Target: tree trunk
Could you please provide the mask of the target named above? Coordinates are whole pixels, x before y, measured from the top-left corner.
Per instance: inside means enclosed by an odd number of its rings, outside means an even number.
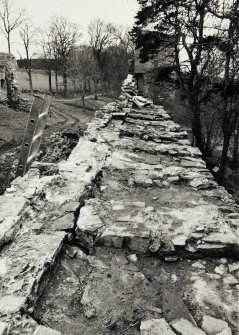
[[[82,103],[84,112],[86,112],[85,98],[85,94],[83,91],[82,96]]]
[[[63,76],[63,80],[64,94],[65,98],[67,95],[67,75],[65,71],[64,70]]]
[[[10,38],[10,34],[8,31],[7,36],[8,48],[8,52],[11,53],[11,47]]]
[[[32,75],[31,68],[30,66],[28,70],[29,82],[30,90],[30,94],[33,95],[33,88]]]
[[[223,139],[223,147],[222,151],[221,156],[219,175],[219,182],[223,184],[225,183],[225,177],[224,177],[226,170],[227,167],[228,153],[230,143],[231,133],[230,135],[229,131],[224,131],[223,134],[224,138]]]
[[[199,106],[198,106],[196,101],[195,101],[194,97],[189,97],[189,104],[191,108],[191,110],[193,114],[192,127],[192,131],[194,139],[194,145],[197,146],[204,156],[205,146],[204,139],[202,129],[201,116]]]
[[[55,82],[56,90],[56,94],[58,94],[58,71],[56,68],[55,73]]]
[[[51,71],[49,68],[48,73],[48,77],[49,87],[49,91],[52,92],[52,80],[51,75]]]
[[[94,83],[94,99],[97,100],[98,98],[97,89],[97,85],[98,87],[97,83]]]
[[[236,129],[234,133],[234,140],[233,155],[232,168],[235,169],[239,168],[239,129]]]

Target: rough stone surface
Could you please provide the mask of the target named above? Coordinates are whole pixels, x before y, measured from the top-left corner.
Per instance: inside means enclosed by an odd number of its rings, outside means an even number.
[[[222,335],[224,331],[225,334],[231,334],[231,331],[229,327],[228,328],[228,323],[225,321],[208,316],[204,316],[202,322],[202,329],[209,335],[217,335],[222,333]]]
[[[185,335],[207,335],[206,333],[199,328],[195,326],[189,321],[185,319],[177,319],[179,320],[174,320],[171,324],[172,328],[178,333],[176,334]]]
[[[7,323],[1,322],[0,323],[0,335],[8,335],[8,333],[9,327]]]
[[[196,325],[209,310],[219,319],[225,319],[231,328],[220,329],[220,333],[238,330],[238,285],[239,275],[236,262],[231,259],[239,256],[238,231],[238,206],[224,188],[218,186],[202,160],[200,151],[190,146],[186,133],[175,123],[161,106],[151,106],[148,102],[140,109],[132,108],[132,101],[124,96],[121,102],[117,101],[109,104],[100,111],[66,161],[60,162],[51,176],[41,175],[37,167],[32,168],[24,178],[17,178],[4,195],[0,197],[0,245],[1,249],[0,276],[0,322],[11,322],[12,334],[32,335],[38,326],[32,318],[24,319],[26,315],[34,315],[40,310],[37,320],[44,318],[41,322],[62,333],[74,334],[77,328],[89,334],[109,332],[113,329],[118,333],[131,332],[138,335],[141,320],[150,320],[164,318],[169,322],[179,318],[178,327],[188,326],[193,334],[204,334]],[[56,270],[60,277],[51,275],[57,259],[63,253],[65,257]],[[199,261],[187,261],[188,256],[205,258]],[[88,256],[80,250],[79,246],[87,250]],[[43,303],[35,305],[41,295]],[[64,240],[71,245],[62,247]],[[79,318],[75,318],[76,308]],[[210,259],[210,255],[219,257]],[[136,257],[129,257],[132,252]],[[221,262],[223,256],[226,261]]]
[[[175,334],[172,330],[168,324],[165,319],[161,318],[162,319],[156,319],[144,321],[141,322],[140,329],[140,334],[143,335],[173,335]]]
[[[61,333],[57,331],[43,326],[39,326],[34,333],[34,335],[61,335]]]

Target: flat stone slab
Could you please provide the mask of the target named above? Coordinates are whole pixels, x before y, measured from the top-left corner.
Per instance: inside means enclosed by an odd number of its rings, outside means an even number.
[[[43,326],[39,326],[34,333],[34,335],[61,335],[61,333],[57,331]]]
[[[208,335],[212,335],[216,334],[216,335],[220,334],[231,335],[231,331],[229,327],[227,322],[223,320],[219,319],[209,316],[204,316],[202,322],[202,328]]]
[[[4,271],[2,271],[0,285],[0,320],[17,313],[26,308],[26,302],[28,302],[28,307],[30,307],[38,296],[42,291],[46,283],[44,283],[45,274],[53,267],[56,259],[61,249],[65,235],[63,232],[57,232],[53,235],[41,234],[40,235],[28,234],[22,236],[8,248],[3,251],[1,255],[2,261],[4,261]]]
[[[170,324],[175,331],[180,335],[207,335],[206,333],[199,328],[194,325],[189,321],[186,319],[180,318],[182,319],[175,320],[170,323]]]
[[[144,321],[141,322],[140,329],[140,334],[143,335],[175,335],[175,334],[172,330],[168,324],[165,319],[161,318],[162,319],[155,319]]]
[[[9,328],[8,324],[4,322],[0,322],[0,335],[7,335],[8,333]]]

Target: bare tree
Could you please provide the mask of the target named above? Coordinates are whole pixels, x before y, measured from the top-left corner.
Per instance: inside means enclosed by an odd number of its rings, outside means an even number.
[[[57,70],[57,64],[55,60],[55,56],[53,47],[52,42],[52,37],[50,32],[48,28],[43,31],[41,31],[41,36],[40,47],[42,51],[41,56],[45,65],[46,65],[48,76],[49,87],[49,91],[52,92],[52,70],[56,70],[55,71],[56,84],[55,82],[56,89],[56,93],[58,93],[58,89]]]
[[[29,78],[30,92],[31,96],[33,94],[33,90],[32,73],[32,59],[34,55],[35,54],[31,51],[31,47],[35,44],[35,41],[37,30],[32,24],[31,22],[26,22],[22,27],[20,31],[20,36],[24,46],[26,56],[25,63],[25,68]]]
[[[1,29],[3,33],[7,40],[8,46],[8,52],[11,53],[11,35],[12,31],[16,29],[26,20],[25,15],[25,11],[21,10],[17,12],[15,12],[14,8],[14,4],[12,0],[0,0],[0,16],[2,23],[3,27]]]
[[[81,35],[79,32],[79,29],[77,25],[69,21],[67,18],[54,16],[51,21],[50,27],[51,41],[52,49],[55,56],[55,60],[59,63],[62,71],[63,79],[64,91],[64,95],[67,95],[67,74],[68,58],[72,49],[75,47]]]
[[[83,45],[71,52],[69,65],[68,70],[68,75],[71,80],[76,91],[80,91],[84,110],[86,110],[85,101],[85,96],[87,89],[87,85],[90,92],[89,83],[94,80],[94,76],[96,65],[92,50],[92,48],[86,45]]]
[[[110,23],[106,24],[105,22],[100,19],[95,19],[90,23],[88,28],[88,32],[90,39],[90,45],[93,51],[97,66],[97,70],[98,76],[95,76],[94,88],[95,90],[95,99],[97,99],[97,96],[98,86],[103,74],[103,70],[105,58],[105,52],[104,52],[108,47],[114,43],[115,39],[114,32],[115,34],[115,27],[111,24]]]

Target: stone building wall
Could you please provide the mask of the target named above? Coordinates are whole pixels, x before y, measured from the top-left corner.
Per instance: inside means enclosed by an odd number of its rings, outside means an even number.
[[[170,100],[172,102],[175,94],[174,81],[171,75],[167,75],[167,69],[172,68],[173,64],[173,50],[170,48],[159,50],[158,54],[152,59],[144,63],[140,63],[139,50],[135,50],[135,55],[134,74],[136,79],[137,85],[138,90],[145,96],[153,100],[154,104],[159,104],[166,105],[170,104]]]
[[[13,55],[6,53],[0,53],[0,71],[1,93],[1,97],[5,95],[6,95],[8,102],[8,103],[11,107],[15,108],[18,106],[19,102],[19,91],[18,84],[16,79],[16,75],[17,63],[15,58]]]

